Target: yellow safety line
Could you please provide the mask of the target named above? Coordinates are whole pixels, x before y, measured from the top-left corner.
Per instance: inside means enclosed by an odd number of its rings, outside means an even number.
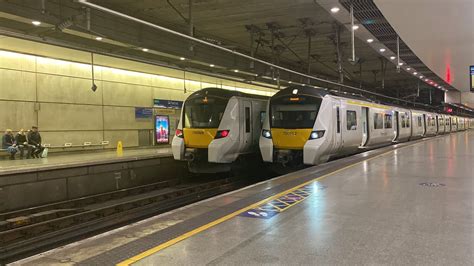
[[[275,200],[288,206],[290,205],[290,204],[279,199],[277,199]]]
[[[364,160],[357,162],[321,176],[308,181],[289,189],[245,207],[220,218],[194,229],[179,236],[143,252],[133,257],[123,261],[117,264],[117,266],[127,266],[153,254],[158,252],[179,242],[197,234],[226,221],[236,216],[245,211],[258,207],[258,206],[280,197],[291,192],[316,181],[322,180],[327,177],[343,171],[357,165],[383,156],[392,152],[427,142],[425,141],[427,140],[419,142],[415,143],[399,148],[394,149]],[[302,200],[290,206],[293,206],[302,201]],[[437,138],[427,139],[429,141]]]
[[[274,207],[275,208],[276,208],[280,213],[283,209],[269,202],[266,204],[268,204]]]

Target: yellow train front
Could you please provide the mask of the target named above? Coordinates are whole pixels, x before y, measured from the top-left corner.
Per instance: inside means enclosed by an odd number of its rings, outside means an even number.
[[[190,95],[183,105],[181,116],[172,145],[172,150],[175,160],[187,161],[189,170],[194,173],[214,173],[230,171],[236,161],[254,155],[259,156],[258,140],[261,129],[261,117],[265,110],[267,97],[245,94],[237,91],[233,91],[216,88],[205,88]]]

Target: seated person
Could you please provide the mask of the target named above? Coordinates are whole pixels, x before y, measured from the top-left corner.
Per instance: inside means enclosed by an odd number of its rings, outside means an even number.
[[[31,148],[29,144],[28,146],[28,143],[26,135],[24,131],[24,129],[20,129],[20,130],[15,137],[15,142],[20,152],[20,159],[22,159],[24,158],[24,154],[25,148],[27,151],[27,157],[25,158],[29,159],[31,156]]]
[[[33,126],[31,131],[29,132],[27,137],[28,141],[28,143],[31,147],[32,150],[31,155],[34,158],[40,158],[40,156],[42,153],[44,149],[41,145],[41,140],[42,142],[41,136],[38,130],[38,128],[37,126]]]
[[[7,151],[10,155],[10,159],[13,160],[15,159],[15,155],[17,151],[17,149],[12,131],[11,129],[6,129],[4,136],[3,134],[2,143],[2,149],[6,149]]]

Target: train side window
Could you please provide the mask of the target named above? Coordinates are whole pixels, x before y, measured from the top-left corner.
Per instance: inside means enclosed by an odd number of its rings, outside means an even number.
[[[385,114],[385,128],[392,128],[392,115],[390,114]]]
[[[262,127],[263,125],[266,113],[265,111],[261,111],[260,114],[260,121]]]
[[[337,133],[340,133],[340,128],[341,130],[340,125],[340,108],[338,107],[336,108],[337,124]]]
[[[402,128],[406,128],[406,118],[404,114],[401,114],[401,126]]]
[[[375,113],[374,116],[374,129],[383,129],[383,114]]]
[[[356,111],[353,111],[349,110],[346,112],[347,120],[347,130],[357,130],[357,116]]]
[[[250,132],[250,107],[245,107],[245,131],[246,133]]]
[[[406,127],[409,128],[410,128],[410,117],[408,113],[405,113],[406,117]]]
[[[418,127],[422,127],[422,118],[423,117],[419,116],[417,118],[418,123]]]

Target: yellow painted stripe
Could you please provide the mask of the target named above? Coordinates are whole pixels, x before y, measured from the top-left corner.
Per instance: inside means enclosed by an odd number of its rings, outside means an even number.
[[[278,198],[282,196],[316,181],[319,181],[327,177],[338,173],[360,164],[383,156],[398,150],[425,143],[425,141],[415,143],[397,149],[391,150],[368,159],[357,162],[334,171],[308,181],[289,189],[255,203],[229,214],[211,222],[194,229],[177,237],[139,254],[133,257],[123,261],[117,264],[119,266],[126,266],[130,265],[158,252],[179,242],[197,234],[226,221],[238,215],[243,212],[257,207],[262,204]],[[294,206],[298,204],[294,204],[288,207]],[[429,140],[437,139],[433,138]]]
[[[348,100],[347,103],[350,104],[365,107],[370,107],[384,109],[391,109],[392,107],[382,105],[371,103],[361,102],[352,100]]]

